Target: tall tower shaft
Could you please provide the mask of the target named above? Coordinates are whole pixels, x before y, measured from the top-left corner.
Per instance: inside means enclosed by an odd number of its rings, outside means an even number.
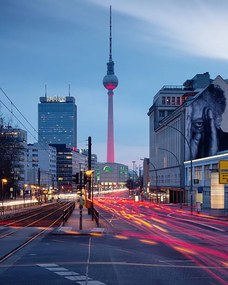
[[[107,162],[111,163],[115,163],[114,152],[114,134],[113,103],[113,98],[114,94],[113,90],[118,86],[118,79],[116,75],[114,73],[114,63],[112,59],[112,20],[111,5],[110,7],[110,27],[109,48],[109,60],[107,64],[107,73],[104,77],[103,79],[103,83],[104,87],[108,90],[107,95],[108,93],[108,120],[107,141]]]

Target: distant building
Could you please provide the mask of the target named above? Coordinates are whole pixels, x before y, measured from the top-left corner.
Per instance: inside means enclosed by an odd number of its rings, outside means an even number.
[[[87,155],[81,153],[75,148],[70,147],[65,144],[51,144],[51,146],[56,148],[57,152],[57,180],[58,188],[59,192],[70,192],[76,189],[76,184],[75,186],[72,182],[73,175],[80,172],[80,169],[86,169],[87,167]]]
[[[17,195],[19,195],[21,190],[24,189],[24,185],[26,180],[27,174],[27,132],[21,129],[9,127],[5,127],[1,126],[0,133],[0,179],[4,178],[8,180],[5,186],[5,192],[3,196],[6,198],[16,198]]]
[[[52,188],[53,190],[57,186],[57,182],[56,177],[57,177],[56,168],[57,168],[56,163],[56,148],[45,144],[33,143],[35,144],[28,144],[27,149],[27,185],[35,185],[47,188],[48,189]]]
[[[70,96],[65,97],[61,97],[57,96],[51,97],[46,96],[44,97],[40,97],[40,102],[38,105],[38,130],[39,136],[38,141],[39,143],[54,144],[64,144],[68,145],[72,147],[77,147],[77,107],[75,103],[75,98]]]
[[[98,188],[103,189],[117,189],[125,187],[128,179],[128,166],[118,163],[98,163],[97,166],[95,173],[97,184],[98,182]]]

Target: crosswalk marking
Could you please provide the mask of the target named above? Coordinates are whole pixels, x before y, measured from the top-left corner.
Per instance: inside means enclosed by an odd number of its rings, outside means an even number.
[[[68,279],[74,281],[85,281],[86,280],[86,276],[71,276],[69,277],[65,277]]]
[[[78,273],[70,271],[64,271],[58,272],[59,271],[55,272],[57,274],[63,276],[67,276],[71,275],[75,276],[76,275],[80,275]]]
[[[68,271],[68,269],[61,267],[44,267],[48,270],[53,271]]]
[[[80,275],[79,273],[73,271],[69,271],[67,268],[61,267],[57,264],[53,263],[49,263],[45,264],[37,264],[37,266],[39,266],[54,273],[67,279],[72,281],[76,281],[76,284],[81,285],[106,285],[106,283],[101,282],[97,280],[92,280],[92,278],[90,278],[84,275]]]
[[[93,280],[92,281],[82,282],[77,282],[78,284],[83,285],[106,285],[106,284],[99,281]]]

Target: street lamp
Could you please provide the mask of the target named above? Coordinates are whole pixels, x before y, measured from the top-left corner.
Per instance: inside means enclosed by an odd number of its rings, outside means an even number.
[[[154,167],[156,182],[155,180],[156,194],[156,200],[158,204],[158,188],[157,181],[158,179],[157,170],[154,164],[148,160],[149,164],[152,165],[153,169]]]
[[[179,165],[179,170],[180,180],[181,178],[181,165],[179,160],[175,154],[171,151],[167,149],[161,148],[160,147],[157,149],[161,150],[166,151],[174,156],[176,160],[178,165]],[[182,208],[182,194],[181,192],[180,199],[180,208]],[[180,183],[181,185],[181,182]]]
[[[88,169],[90,170],[85,171],[86,176],[89,177],[89,187],[92,189],[89,189],[89,193],[90,193],[92,194],[91,196],[92,200],[91,198],[92,202],[92,208],[91,206],[92,210],[92,221],[94,217],[94,213],[93,200],[94,195],[93,195],[93,176],[94,170]]]
[[[2,205],[2,212],[4,215],[4,184],[6,184],[8,182],[7,179],[3,178],[1,179],[2,185],[1,184],[2,188],[1,186],[1,191]]]
[[[24,205],[24,209],[25,207],[25,193],[28,185],[26,184],[24,184],[23,195]]]
[[[132,180],[133,180],[132,187],[134,190],[134,170],[135,166],[134,168],[135,164],[136,161],[132,161],[133,165],[133,169]]]
[[[193,156],[190,144],[188,140],[184,134],[180,130],[175,127],[165,124],[163,125],[166,126],[170,128],[175,130],[181,134],[185,140],[189,148],[190,154],[190,196],[191,202],[190,200],[191,206],[191,215],[193,212],[193,198],[192,194],[193,188],[193,168],[192,164]]]

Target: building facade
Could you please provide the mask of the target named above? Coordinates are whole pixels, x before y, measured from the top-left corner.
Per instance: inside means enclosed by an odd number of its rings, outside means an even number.
[[[24,184],[26,183],[27,171],[27,132],[21,129],[15,128],[9,126],[5,127],[0,128],[0,178],[7,180],[6,185],[5,183],[4,191],[1,190],[1,194],[2,198],[15,198],[20,195],[21,192],[24,188]]]
[[[184,163],[185,167],[185,176],[186,186],[190,188],[191,170],[193,173],[193,186],[192,195],[194,195],[193,200],[195,202],[195,206],[198,208],[199,212],[201,208],[210,209],[213,215],[219,214],[217,215],[225,214],[228,210],[228,151],[225,152],[220,152],[215,155],[203,158],[198,159],[194,159],[191,165],[191,161],[187,161]],[[222,169],[221,162],[225,163],[225,168]],[[221,181],[224,177],[226,181]]]
[[[72,181],[73,175],[80,172],[80,170],[87,169],[87,162],[88,158],[86,154],[81,153],[75,148],[68,146],[65,144],[51,144],[51,146],[56,148],[57,152],[57,183],[58,191],[61,192],[71,192],[75,190],[76,190],[76,186]]]
[[[225,123],[228,119],[226,107],[227,89],[227,82],[219,76],[214,80],[210,79],[209,73],[203,74],[198,74],[190,80],[186,80],[181,87],[163,87],[154,98],[154,102],[148,112],[150,129],[150,139],[149,143],[150,149],[150,158],[149,162],[150,166],[150,189],[153,194],[154,201],[172,203],[180,203],[184,202],[190,204],[196,202],[190,200],[196,196],[192,194],[194,177],[192,172],[191,184],[186,186],[184,165],[184,161],[215,155],[222,150],[228,149],[228,146],[225,144],[227,128]]]
[[[55,189],[57,185],[56,160],[56,148],[43,144],[35,143],[33,144],[28,144],[27,149],[27,179],[28,189],[30,185],[39,186],[49,189]]]
[[[121,188],[125,188],[127,180],[128,180],[128,166],[118,163],[98,163],[95,172],[96,179],[99,190],[104,190],[111,189],[113,190]]]
[[[38,141],[39,143],[54,144],[66,144],[72,147],[77,147],[77,107],[75,103],[75,98],[71,96],[61,97],[57,96],[53,97],[44,96],[46,97],[40,97],[40,102],[38,105],[38,130],[39,136]]]

